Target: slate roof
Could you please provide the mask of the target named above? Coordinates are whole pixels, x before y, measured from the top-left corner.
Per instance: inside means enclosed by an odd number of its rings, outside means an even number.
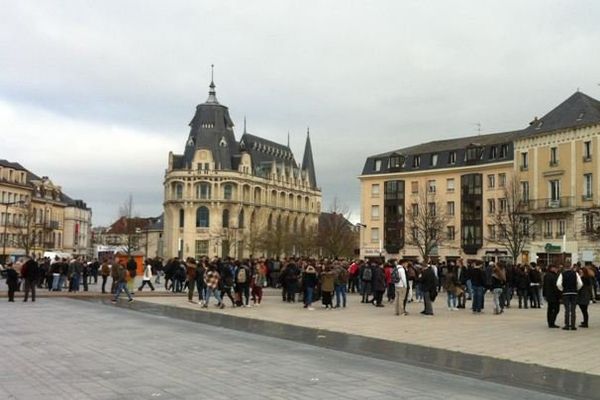
[[[600,123],[600,101],[597,100],[579,91],[576,92],[566,100],[541,118],[531,122],[529,127],[524,130],[524,135],[536,135],[562,129],[586,126]]]
[[[467,165],[465,159],[466,147],[474,143],[483,148],[482,157],[474,163],[481,164],[512,160],[514,156],[514,142],[522,138],[540,135],[564,129],[569,129],[597,124],[600,124],[600,101],[590,97],[581,92],[576,92],[566,100],[541,118],[533,121],[525,129],[508,132],[433,141],[368,157],[365,163],[362,175],[395,172],[414,171],[453,167]],[[405,157],[405,162],[402,168],[390,169],[390,158],[393,154]],[[507,146],[508,151],[505,157],[500,157],[501,146]],[[420,167],[413,167],[416,156],[420,157]],[[437,165],[432,165],[431,160],[433,154],[437,154]],[[455,153],[455,163],[449,163],[450,153]],[[378,172],[375,166],[378,161],[382,164]],[[496,151],[496,157],[492,157],[492,151]]]
[[[481,146],[483,150],[482,158],[476,164],[481,164],[512,160],[514,151],[513,141],[522,131],[511,131],[507,132],[481,135],[434,141],[429,142],[372,156],[368,157],[363,168],[362,175],[381,173],[415,171],[463,166],[467,164],[465,157],[466,148],[471,145]],[[391,170],[389,163],[391,155],[400,155],[405,157],[404,167],[399,170]],[[413,167],[416,156],[420,157],[420,167]],[[438,156],[436,165],[432,165],[431,161],[434,154]],[[377,160],[381,161],[381,168],[377,172],[375,166]],[[507,146],[505,155],[501,157],[502,145]],[[454,163],[450,162],[450,153],[454,153]]]
[[[308,175],[310,186],[315,189],[317,186],[315,169],[309,132],[307,132],[307,136],[304,153],[302,165],[302,169],[306,171]]]
[[[17,170],[23,171],[27,171],[21,164],[14,162],[8,162],[10,161],[4,159],[0,159],[0,166],[10,168]]]
[[[228,108],[217,101],[214,82],[211,81],[208,100],[197,106],[195,114],[190,123],[190,131],[183,155],[173,155],[173,169],[185,169],[190,168],[196,149],[206,149],[212,152],[218,170],[237,170],[243,153],[247,153],[251,156],[253,171],[259,175],[265,175],[269,173],[273,164],[279,168],[284,167],[287,171],[297,175],[299,167],[289,146],[283,145],[267,139],[246,132],[244,127],[244,132],[239,142],[236,141],[233,129],[234,125],[229,113]],[[305,149],[305,161],[302,165],[307,167],[311,186],[316,189],[316,177],[310,143],[307,139],[307,153]]]

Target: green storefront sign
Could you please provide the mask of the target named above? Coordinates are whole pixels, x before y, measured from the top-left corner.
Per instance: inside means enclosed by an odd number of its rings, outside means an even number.
[[[547,253],[554,252],[561,252],[561,246],[557,245],[552,245],[551,243],[547,243],[544,248]]]

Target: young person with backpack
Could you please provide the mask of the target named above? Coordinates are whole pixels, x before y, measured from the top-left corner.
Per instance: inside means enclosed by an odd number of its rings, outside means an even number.
[[[359,271],[361,282],[361,292],[362,298],[361,303],[369,303],[369,295],[371,294],[372,288],[373,270],[372,266],[368,263],[364,263]]]
[[[250,306],[249,302],[251,273],[249,268],[247,264],[247,260],[243,260],[245,261],[241,263],[240,262],[235,275],[235,289],[236,293],[239,297],[240,304],[246,307]]]
[[[408,297],[408,283],[406,273],[406,269],[407,262],[404,260],[402,260],[399,265],[395,266],[392,275],[392,281],[395,287],[395,315],[409,315],[406,311],[406,305]]]

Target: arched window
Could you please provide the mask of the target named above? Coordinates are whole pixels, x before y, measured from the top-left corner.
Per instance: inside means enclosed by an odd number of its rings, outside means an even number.
[[[228,209],[224,209],[222,215],[222,227],[227,228],[229,227],[229,211]]]
[[[179,211],[179,227],[182,228],[184,227],[184,211],[185,210],[181,209]]]
[[[196,197],[199,199],[210,199],[211,197],[211,185],[208,183],[200,183],[200,184],[196,186]]]
[[[245,215],[244,214],[244,210],[242,209],[239,214],[238,219],[238,228],[243,229],[244,227],[244,223],[245,223],[244,219]]]
[[[180,183],[176,183],[174,187],[175,197],[177,200],[181,200],[183,197],[183,185]]]
[[[226,200],[231,200],[233,195],[233,189],[231,184],[225,184],[223,187],[223,198]]]
[[[196,216],[196,227],[199,228],[208,228],[209,226],[209,211],[207,207],[202,206],[197,209]]]
[[[268,218],[268,222],[267,225],[269,230],[272,229],[272,214],[270,214]]]

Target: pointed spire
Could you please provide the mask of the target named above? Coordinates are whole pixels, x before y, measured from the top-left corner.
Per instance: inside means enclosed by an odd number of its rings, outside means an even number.
[[[288,129],[287,138],[287,147],[290,148],[290,133]]]
[[[211,64],[211,82],[209,86],[210,90],[209,91],[209,96],[206,102],[207,103],[214,103],[218,104],[218,101],[216,97],[216,93],[215,89],[216,87],[214,83],[214,64]]]
[[[317,187],[315,170],[311,144],[310,139],[310,135],[309,128],[307,128],[307,136],[302,165],[302,170],[306,171],[308,175],[310,185],[313,189]]]
[[[244,121],[243,129],[243,133],[246,134],[247,132],[246,116],[244,114],[244,118],[243,123]]]

